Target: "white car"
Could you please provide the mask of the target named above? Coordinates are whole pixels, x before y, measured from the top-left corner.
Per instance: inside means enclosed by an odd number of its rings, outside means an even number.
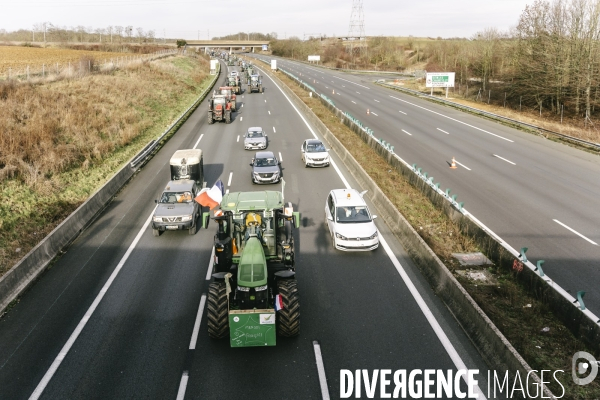
[[[301,160],[305,163],[305,167],[314,166],[314,167],[323,166],[330,166],[330,157],[328,151],[320,140],[314,139],[309,139],[305,140],[301,147]]]
[[[363,198],[366,191],[361,193],[354,189],[335,189],[330,192],[327,198],[325,206],[325,217],[332,240],[334,248],[345,251],[367,251],[376,249],[379,245],[378,231],[373,221],[377,216],[371,214]]]

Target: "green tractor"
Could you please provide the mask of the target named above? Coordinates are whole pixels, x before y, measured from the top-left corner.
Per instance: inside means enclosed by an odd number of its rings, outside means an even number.
[[[299,334],[300,318],[299,297],[295,272],[293,227],[299,227],[299,212],[294,212],[291,203],[284,204],[283,193],[275,191],[259,191],[255,192],[233,192],[224,195],[220,207],[215,213],[214,219],[218,224],[218,230],[214,240],[214,272],[207,299],[207,316],[209,337],[218,339],[230,336],[230,347],[275,346],[276,336],[291,337]]]

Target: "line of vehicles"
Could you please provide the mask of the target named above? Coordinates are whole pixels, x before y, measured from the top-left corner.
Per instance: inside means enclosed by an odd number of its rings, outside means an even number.
[[[284,200],[283,191],[269,190],[224,193],[223,186],[217,184],[211,189],[204,187],[203,155],[200,149],[176,150],[170,160],[170,180],[156,201],[157,205],[152,220],[153,236],[159,236],[163,231],[187,229],[191,236],[196,233],[201,215],[201,226],[207,226],[211,210],[218,229],[214,238],[213,273],[207,296],[207,316],[209,337],[218,339],[229,337],[231,347],[274,346],[278,337],[298,336],[300,327],[300,306],[295,264],[294,230],[300,227],[300,217],[291,203]],[[378,233],[363,195],[354,189],[333,189],[328,195],[325,205],[325,220],[335,249],[367,251],[379,247]],[[257,151],[251,161],[251,181],[257,184],[284,184],[281,163],[273,151],[268,150],[269,142],[268,136],[263,127],[249,127],[244,136],[244,149]],[[319,139],[307,139],[301,144],[300,155],[305,167],[328,167],[331,163],[329,151]],[[221,105],[225,119],[235,107],[235,86],[219,87],[220,94],[213,94],[210,104],[214,111],[209,117],[209,123],[215,120],[216,105]],[[217,190],[213,206],[202,203],[202,196]],[[252,70],[252,66],[246,66],[246,71]],[[239,77],[237,73],[229,76]]]

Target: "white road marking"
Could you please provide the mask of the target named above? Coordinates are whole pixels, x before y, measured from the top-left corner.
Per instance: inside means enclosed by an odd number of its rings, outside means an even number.
[[[356,93],[360,95],[361,93],[357,91]]]
[[[377,116],[379,115],[373,112],[371,112],[369,113],[375,116]]]
[[[320,386],[323,400],[330,400],[330,395],[328,389],[326,376],[324,366],[320,345],[317,341],[313,341],[314,350],[317,367],[319,379]]]
[[[215,253],[214,246],[212,246],[212,250],[209,263],[208,269],[206,277],[206,280],[210,280],[211,279],[214,263],[214,259]]]
[[[339,92],[335,94],[340,95],[341,95]]]
[[[53,376],[79,336],[99,304],[119,273],[138,243],[151,221],[156,207],[155,207],[136,236],[116,267],[79,323],[69,338],[40,382],[35,389],[29,399],[36,400],[40,397]]]
[[[427,305],[419,292],[394,254],[383,236],[379,235],[381,245],[390,259],[421,310],[438,338],[458,370],[467,370],[467,367],[440,325]],[[479,399],[487,399],[481,390],[477,384],[474,387]],[[463,380],[467,382],[466,376],[463,376]]]
[[[184,371],[181,379],[177,395],[176,400],[183,400],[185,396],[186,389],[189,377],[189,375],[188,371]]]
[[[436,129],[446,134],[450,134],[449,133],[439,128]]]
[[[398,111],[401,113],[405,115],[407,115],[407,113],[402,111]]]
[[[273,128],[273,132],[276,133],[276,130],[274,126]]]
[[[229,189],[226,189],[225,193],[227,194],[231,191]]]
[[[241,107],[244,107],[244,104],[242,104]]]
[[[343,85],[341,86],[345,88],[345,85]]]
[[[267,102],[266,98],[265,101],[264,99],[265,103]]]
[[[495,154],[493,154],[493,156],[498,158],[504,161],[513,165],[515,165],[517,164],[513,162],[502,157]]]
[[[598,246],[598,244],[573,229],[561,222],[555,219],[552,220],[575,234],[592,244]]]
[[[326,89],[328,89],[328,86],[326,86]]]
[[[271,115],[270,111],[268,111],[268,114]]]
[[[403,132],[411,136],[412,136],[412,134],[403,129],[402,128],[402,132]]]
[[[339,77],[335,76],[334,77],[334,78],[342,80],[347,82],[361,87],[366,89],[370,89],[370,88],[356,83]]]
[[[352,101],[352,103],[357,104],[355,101]]]
[[[240,117],[240,123],[243,119],[243,117]]]
[[[500,138],[509,142],[513,143],[514,141],[510,139],[504,137],[490,132],[480,128],[474,126],[453,118],[426,108],[393,96],[390,95],[390,97],[422,109],[435,114],[451,120],[470,127],[474,129],[478,130],[496,137]]]
[[[374,101],[379,103],[381,101],[374,99]]]
[[[228,182],[227,186],[231,186],[233,172],[230,172],[228,180]]]
[[[455,163],[470,171],[472,170],[461,163],[459,162],[455,159],[455,161],[454,159]]]
[[[190,350],[195,350],[196,348],[197,341],[202,318],[206,300],[206,294],[202,294],[197,315],[195,322],[189,347]],[[214,252],[214,245],[213,250]]]
[[[280,155],[279,161],[282,162],[283,160],[281,153],[280,151],[279,153],[279,157]]]
[[[239,134],[237,137],[237,142],[239,142],[240,136]]]
[[[203,138],[204,134],[201,134],[201,135],[196,143],[193,148],[194,149],[196,149],[202,138]]]

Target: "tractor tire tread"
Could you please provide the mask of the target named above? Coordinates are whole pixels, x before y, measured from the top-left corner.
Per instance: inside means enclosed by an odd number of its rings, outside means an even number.
[[[277,312],[277,332],[279,336],[286,337],[291,337],[299,335],[300,325],[300,306],[298,289],[296,280],[290,279],[286,279],[284,280],[279,280],[277,284],[278,286],[278,292],[282,299],[284,308]]]
[[[229,336],[228,307],[228,303],[226,291],[226,285],[224,281],[222,282],[211,282],[209,286],[209,290],[207,298],[207,314],[208,330],[210,338],[220,339]]]

